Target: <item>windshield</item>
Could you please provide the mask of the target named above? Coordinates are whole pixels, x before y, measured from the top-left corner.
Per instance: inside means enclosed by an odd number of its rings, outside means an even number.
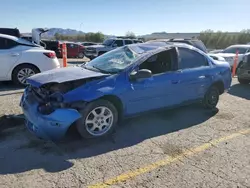
[[[106,73],[111,73],[111,74],[120,72],[133,63],[133,62],[139,55],[126,46],[119,48],[106,53],[96,58],[84,65],[81,66],[84,68],[93,70],[94,69],[95,69],[101,72]]]
[[[108,46],[110,46],[113,42],[115,40],[111,39],[108,39],[104,41],[103,44],[103,45]]]
[[[248,48],[246,47],[234,46],[232,46],[227,48],[222,52],[220,53],[234,53],[234,55],[237,51],[238,49],[238,53],[241,54],[245,54],[247,52]]]
[[[21,44],[23,44],[32,46],[37,47],[41,47],[41,46],[31,42],[28,40],[22,38],[18,38],[17,42]]]

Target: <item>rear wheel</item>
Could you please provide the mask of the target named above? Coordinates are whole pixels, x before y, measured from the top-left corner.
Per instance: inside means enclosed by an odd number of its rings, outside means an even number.
[[[213,86],[209,88],[205,95],[203,100],[203,104],[206,109],[212,109],[216,108],[217,105],[219,100],[219,89],[217,87]]]
[[[28,64],[22,64],[24,65],[20,65],[15,68],[12,74],[12,79],[15,84],[23,86],[27,85],[26,79],[31,76],[36,74],[40,72],[38,68],[32,65]]]
[[[87,138],[91,138],[102,137],[108,135],[113,132],[114,128],[117,126],[118,118],[118,114],[117,110],[114,105],[110,102],[106,100],[98,100],[88,104],[85,108],[79,112],[82,114],[82,119],[78,120],[76,125],[78,131],[82,137]]]
[[[240,84],[249,84],[250,82],[250,80],[246,79],[243,79],[238,77],[238,80]]]

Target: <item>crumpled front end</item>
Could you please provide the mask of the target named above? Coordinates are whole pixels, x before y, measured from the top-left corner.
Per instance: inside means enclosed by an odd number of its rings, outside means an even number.
[[[29,130],[38,137],[42,139],[49,140],[56,140],[60,139],[64,136],[68,129],[75,121],[81,117],[81,116],[77,110],[66,105],[67,104],[60,103],[60,97],[55,97],[55,100],[48,100],[47,95],[43,96],[31,86],[28,86],[25,90],[20,102],[20,105],[26,118],[26,125]],[[53,102],[50,101],[55,101]]]

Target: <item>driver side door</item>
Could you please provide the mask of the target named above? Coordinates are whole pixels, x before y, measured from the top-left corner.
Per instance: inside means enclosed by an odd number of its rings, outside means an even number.
[[[149,59],[147,60],[134,70],[132,71],[137,71],[141,69],[147,69],[152,72],[152,76],[148,78],[135,80],[129,80],[129,90],[125,94],[127,99],[126,104],[126,114],[129,115],[157,109],[166,107],[174,105],[178,102],[176,95],[178,89],[176,86],[177,73],[173,69],[174,61],[171,61],[172,57],[177,55],[176,48],[168,50],[155,55],[155,60]],[[169,68],[164,68],[163,66],[167,66]],[[163,62],[167,65],[162,65]]]

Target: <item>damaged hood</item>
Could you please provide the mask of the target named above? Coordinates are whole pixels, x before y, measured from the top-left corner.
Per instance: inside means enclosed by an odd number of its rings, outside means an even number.
[[[38,87],[39,87],[45,84],[52,83],[61,83],[76,80],[88,78],[98,77],[107,76],[110,74],[106,74],[89,70],[86,69],[81,67],[65,67],[67,68],[54,69],[37,74],[27,78],[27,82],[33,86]]]

